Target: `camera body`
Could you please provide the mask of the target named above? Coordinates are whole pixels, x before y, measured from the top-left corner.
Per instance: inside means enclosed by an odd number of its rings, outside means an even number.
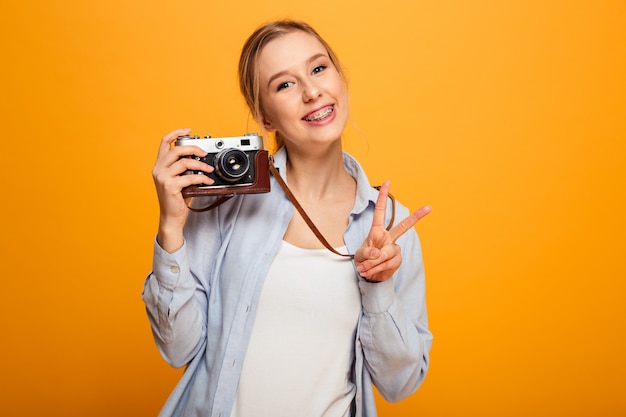
[[[242,136],[213,138],[209,136],[180,136],[176,139],[175,146],[183,146],[192,145],[197,146],[207,152],[206,156],[202,158],[195,156],[187,156],[207,163],[215,168],[211,174],[199,171],[187,171],[182,175],[193,174],[206,175],[215,181],[213,185],[192,185],[182,190],[183,197],[246,194],[270,192],[268,151],[263,148],[263,140],[257,133],[248,133]]]

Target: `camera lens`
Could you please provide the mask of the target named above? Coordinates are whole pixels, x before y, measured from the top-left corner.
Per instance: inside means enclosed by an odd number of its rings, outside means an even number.
[[[233,182],[245,176],[249,169],[250,163],[247,154],[238,149],[227,149],[217,153],[215,160],[215,167],[217,175],[224,180],[229,182]]]

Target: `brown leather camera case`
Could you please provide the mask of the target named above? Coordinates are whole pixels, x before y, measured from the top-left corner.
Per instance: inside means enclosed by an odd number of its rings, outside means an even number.
[[[247,194],[266,193],[270,191],[269,155],[267,150],[259,150],[255,156],[255,180],[252,184],[241,186],[213,187],[200,187],[193,185],[182,190],[183,197],[216,196],[224,196],[242,194]]]

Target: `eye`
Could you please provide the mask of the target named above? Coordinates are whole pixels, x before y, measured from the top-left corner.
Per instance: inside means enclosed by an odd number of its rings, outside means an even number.
[[[277,85],[277,91],[280,91],[286,88],[287,88],[293,84],[292,82],[283,82]]]
[[[313,69],[312,74],[317,74],[321,72],[328,67],[325,65],[319,65]]]

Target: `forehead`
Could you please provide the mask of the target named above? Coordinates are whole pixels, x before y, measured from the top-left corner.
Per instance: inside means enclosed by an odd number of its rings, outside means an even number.
[[[274,39],[267,43],[260,53],[258,59],[258,66],[259,76],[261,80],[268,79],[276,73],[288,71],[293,68],[306,63],[311,57],[321,53],[328,57],[328,52],[324,46],[315,36],[305,32],[299,31],[293,31],[285,34]]]

